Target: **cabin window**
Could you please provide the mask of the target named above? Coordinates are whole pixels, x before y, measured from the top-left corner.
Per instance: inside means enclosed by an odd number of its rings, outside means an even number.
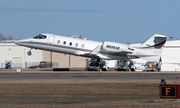
[[[76,43],[75,46],[78,47],[78,43]]]
[[[64,41],[63,44],[66,45],[66,41]]]
[[[32,38],[37,39],[46,39],[47,36],[40,34],[34,37]]]
[[[84,48],[84,44],[82,44],[81,47]]]
[[[59,41],[58,39],[57,44],[60,44],[60,40]]]
[[[69,45],[72,46],[72,42],[70,42]]]

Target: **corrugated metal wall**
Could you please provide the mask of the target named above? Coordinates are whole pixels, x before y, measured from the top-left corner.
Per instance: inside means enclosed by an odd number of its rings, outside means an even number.
[[[161,70],[164,71],[173,71],[177,70],[175,71],[180,71],[180,40],[174,40],[170,41],[167,41],[162,52],[162,58],[161,56],[162,60],[162,64],[163,63],[161,67]]]
[[[74,67],[79,68],[85,68],[86,66],[86,59],[88,58],[75,56],[72,55],[64,54],[53,52],[52,53],[52,62],[58,62],[59,68],[65,68],[69,67],[76,68]],[[43,51],[43,60],[46,61],[51,61],[51,52],[47,51]]]

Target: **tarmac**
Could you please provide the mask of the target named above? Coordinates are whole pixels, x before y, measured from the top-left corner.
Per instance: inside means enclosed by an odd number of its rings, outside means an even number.
[[[95,71],[77,71],[79,70],[71,71],[52,71],[52,69],[40,69],[42,70],[34,69],[25,69],[27,70],[21,69],[0,69],[0,80],[141,80],[139,81],[146,80],[159,80],[163,79],[170,80],[176,80],[176,78],[180,77],[180,71],[176,72],[172,71],[152,72],[148,72],[134,71],[130,72],[114,71],[101,71],[103,72]],[[97,73],[101,73],[102,76],[96,76]],[[127,76],[121,76],[121,74],[130,74]],[[168,76],[167,73],[172,74],[171,76]],[[94,74],[94,76],[89,76],[90,74]],[[64,77],[60,75],[63,74],[65,73]],[[33,76],[37,74],[39,74],[39,76]],[[108,75],[104,75],[103,77],[103,74],[110,74]],[[21,73],[21,75],[19,74],[15,74],[17,73]],[[31,74],[27,76],[28,73],[30,73]],[[3,73],[7,75],[2,75]],[[52,75],[52,74],[56,74],[57,75]],[[68,74],[71,74],[69,77]],[[148,75],[151,74],[150,76]],[[157,77],[157,73],[158,75]],[[47,75],[44,75],[45,74]],[[111,75],[112,74],[114,75]],[[167,75],[164,75],[165,74]]]
[[[145,81],[150,80],[159,80],[163,79],[170,80],[176,80],[176,77],[170,76],[171,77],[157,76],[159,77],[153,76],[107,76],[99,77],[83,76],[0,76],[0,80],[129,80],[127,81],[134,80],[147,80]]]
[[[47,69],[0,69],[0,73],[12,73],[16,72],[25,73],[95,73],[93,72],[100,73],[180,73],[180,71],[163,71],[157,72],[151,71],[147,72],[139,71],[130,71],[132,72],[126,71],[88,71],[81,69],[77,70],[79,69],[71,69],[68,71],[64,71],[64,67],[62,71],[53,71],[53,69],[49,69],[51,68]]]

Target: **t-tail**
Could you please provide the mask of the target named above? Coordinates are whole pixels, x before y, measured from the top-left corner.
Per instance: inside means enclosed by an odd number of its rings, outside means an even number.
[[[161,53],[163,49],[164,44],[165,46],[166,41],[169,37],[163,35],[157,34],[152,35],[148,40],[147,40],[140,45],[141,46],[136,47],[138,50],[137,55],[139,55],[138,57],[148,61],[153,61],[160,62],[161,54]]]

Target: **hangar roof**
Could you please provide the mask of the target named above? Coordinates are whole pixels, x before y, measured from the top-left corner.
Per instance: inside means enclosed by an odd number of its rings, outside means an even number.
[[[14,41],[16,41],[17,40],[2,40],[0,42],[0,46],[17,46],[15,43],[14,45]]]

